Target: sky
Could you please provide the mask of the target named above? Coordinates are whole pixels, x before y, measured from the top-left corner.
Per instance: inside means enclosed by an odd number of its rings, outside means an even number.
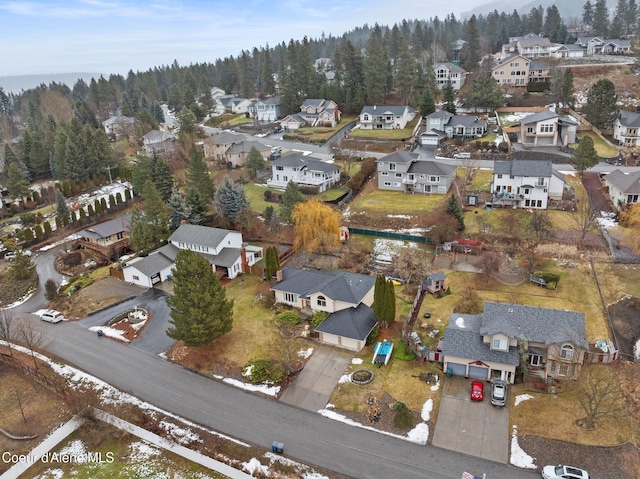
[[[460,0],[453,5],[446,0],[338,0],[250,0],[233,2],[229,0],[158,0],[152,1],[88,0],[0,0],[0,76],[81,72],[126,74],[129,70],[144,71],[152,67],[171,64],[176,59],[180,65],[213,61],[217,59],[237,55],[243,50],[301,39],[306,35],[310,38],[319,38],[322,34],[338,36],[364,24],[392,25],[406,19],[443,18],[452,13],[459,19],[460,14],[488,0]]]

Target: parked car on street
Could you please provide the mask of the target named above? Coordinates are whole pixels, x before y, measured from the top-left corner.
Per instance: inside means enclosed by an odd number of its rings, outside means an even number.
[[[589,474],[584,470],[576,467],[564,465],[548,465],[543,467],[542,474],[543,479],[589,479]]]
[[[18,250],[16,251],[11,251],[5,254],[4,258],[7,260],[11,261],[15,259],[18,253],[20,253],[25,256],[32,256],[32,252],[29,250]]]
[[[492,383],[491,396],[491,405],[503,407],[506,405],[507,391],[507,386],[506,382],[502,381],[496,381]]]
[[[63,315],[59,311],[53,310],[42,310],[37,313],[42,321],[45,321],[51,323],[58,323],[65,320]]]
[[[471,389],[470,396],[471,400],[476,401],[483,401],[484,397],[484,390],[483,383],[478,380],[473,380],[471,383]]]

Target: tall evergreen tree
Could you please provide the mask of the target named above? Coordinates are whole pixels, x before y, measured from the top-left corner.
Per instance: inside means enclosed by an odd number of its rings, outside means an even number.
[[[187,220],[190,224],[205,225],[207,222],[207,204],[206,202],[197,189],[192,188],[187,190],[185,200],[185,205],[189,212]]]
[[[492,111],[504,105],[504,95],[498,83],[493,80],[489,74],[479,73],[473,82],[472,86],[467,98],[467,106],[484,111]]]
[[[395,321],[396,310],[396,306],[394,286],[393,282],[389,280],[385,280],[385,290],[384,313],[383,320],[387,326],[391,323]]]
[[[189,152],[190,159],[186,176],[187,187],[197,189],[206,202],[214,198],[215,190],[215,185],[214,185],[203,157],[203,153],[192,146]]]
[[[578,146],[574,151],[571,158],[571,162],[582,177],[585,170],[594,166],[599,162],[599,157],[594,147],[593,141],[590,136],[585,136],[579,140]]]
[[[617,96],[614,84],[607,78],[603,78],[594,83],[588,91],[586,104],[583,108],[583,112],[587,120],[599,129],[607,129],[611,128],[619,116],[619,109],[617,105]]]
[[[376,24],[373,29],[366,46],[363,64],[364,83],[367,103],[371,105],[381,104],[385,97],[391,81],[391,66],[387,50],[383,42],[382,31],[380,26]]]
[[[461,59],[463,67],[468,71],[474,72],[479,70],[480,65],[480,61],[482,57],[482,52],[480,44],[480,37],[478,29],[477,20],[475,15],[472,15],[466,25],[466,42],[461,53]]]
[[[426,85],[423,90],[422,99],[421,97],[420,114],[422,116],[426,116],[436,111],[435,100],[431,89],[429,85]]]
[[[271,246],[266,249],[265,255],[265,276],[267,280],[270,280],[276,273],[280,268],[280,265],[278,253],[276,246]]]
[[[291,221],[291,214],[295,205],[300,202],[304,202],[305,198],[304,197],[297,186],[293,181],[289,181],[282,196],[282,201],[280,207],[280,216],[285,220],[289,222]]]
[[[176,340],[182,340],[186,346],[194,347],[206,345],[218,338],[231,331],[233,322],[233,300],[226,299],[226,291],[221,285],[209,262],[202,256],[192,251],[184,249],[178,252],[173,271],[173,293],[167,300],[171,318],[168,322],[172,325],[167,331],[167,335]]]
[[[13,162],[9,164],[6,175],[7,187],[10,194],[14,199],[23,199],[31,193],[25,172],[20,168],[18,162]]]
[[[173,188],[174,180],[169,165],[165,159],[159,156],[154,152],[151,159],[150,178],[156,187],[163,201],[167,202],[171,195]]]
[[[455,115],[456,113],[456,96],[453,87],[449,81],[443,88],[443,100],[445,104],[445,110]]]
[[[587,0],[583,6],[582,15],[582,23],[587,26],[592,26],[594,21],[594,7],[590,0]]]
[[[276,91],[274,76],[274,72],[273,63],[268,45],[262,50],[261,61],[261,70],[260,77],[263,90],[266,95],[274,95]]]
[[[254,146],[252,146],[246,159],[245,164],[245,168],[249,171],[251,175],[255,177],[258,171],[263,170],[266,166],[266,162],[263,157],[259,150]]]
[[[608,38],[609,22],[609,12],[606,0],[597,0],[594,7],[593,16],[593,21],[592,25],[593,29],[593,33],[597,36]]]
[[[461,206],[457,198],[452,194],[449,198],[446,205],[445,209],[445,213],[457,219],[459,225],[458,230],[461,231],[465,230],[463,211]]]
[[[385,311],[386,291],[387,287],[386,285],[387,281],[385,276],[381,274],[377,274],[374,289],[374,296],[373,309],[376,320],[383,323],[385,316]]]
[[[171,209],[169,216],[170,220],[170,230],[173,231],[178,228],[183,221],[187,221],[191,214],[190,210],[186,203],[185,197],[181,194],[177,188],[174,188],[168,202]]]
[[[162,199],[154,184],[149,180],[143,186],[141,207],[135,205],[132,209],[130,223],[130,237],[129,242],[132,248],[137,252],[142,251],[149,252],[157,246],[168,237],[169,229],[169,216]]]
[[[243,187],[239,184],[236,184],[226,175],[222,183],[217,189],[214,198],[214,203],[215,211],[224,222],[232,224],[236,224],[240,219],[241,216],[249,206]]]
[[[400,40],[399,49],[397,60],[396,77],[395,81],[397,92],[402,98],[407,105],[415,90],[418,78],[418,64],[414,56],[409,50],[407,43],[403,40]]]
[[[56,188],[56,212],[57,216],[61,217],[61,218],[69,215],[69,209],[66,204],[66,201],[60,189]]]

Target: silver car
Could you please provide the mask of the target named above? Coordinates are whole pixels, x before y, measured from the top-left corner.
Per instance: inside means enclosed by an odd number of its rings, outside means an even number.
[[[65,320],[63,316],[59,311],[53,310],[46,310],[39,313],[40,319],[47,322],[54,323],[58,323]]]
[[[492,383],[491,392],[491,404],[495,406],[503,407],[506,405],[507,393],[507,383],[503,381],[499,380]]]

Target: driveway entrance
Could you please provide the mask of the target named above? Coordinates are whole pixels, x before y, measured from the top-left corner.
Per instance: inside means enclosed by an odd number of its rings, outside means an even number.
[[[471,379],[452,377],[445,380],[439,411],[432,443],[435,446],[506,464],[509,458],[509,398],[505,407],[500,408],[492,406],[490,402],[491,390],[491,384],[484,381],[485,397],[482,402],[472,402],[469,395]]]
[[[317,348],[295,380],[281,396],[280,401],[304,409],[316,412],[325,407],[340,378],[345,372],[355,353],[343,349],[321,344]]]

